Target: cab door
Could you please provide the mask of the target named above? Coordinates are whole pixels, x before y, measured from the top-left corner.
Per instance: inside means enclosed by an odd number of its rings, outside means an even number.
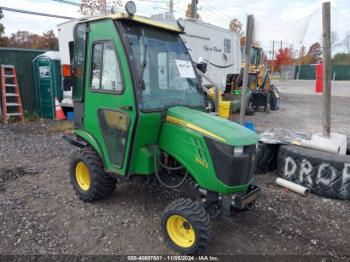
[[[84,104],[84,128],[96,139],[101,151],[105,169],[110,172],[122,175],[126,175],[128,171],[130,153],[133,142],[133,133],[137,116],[133,85],[131,74],[124,49],[116,27],[112,20],[103,20],[89,23],[87,42],[86,64]]]

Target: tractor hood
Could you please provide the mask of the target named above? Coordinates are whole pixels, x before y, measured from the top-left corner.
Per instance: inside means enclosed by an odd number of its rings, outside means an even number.
[[[254,144],[258,142],[259,136],[254,132],[240,125],[225,119],[202,112],[185,107],[178,106],[180,107],[173,107],[168,109],[166,119],[167,121],[180,126],[184,127],[200,133],[203,135],[211,138],[221,142],[227,144],[234,146],[242,146]]]

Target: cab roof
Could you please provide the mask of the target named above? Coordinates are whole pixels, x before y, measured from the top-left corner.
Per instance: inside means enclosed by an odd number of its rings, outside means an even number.
[[[115,13],[117,14],[113,14],[105,16],[97,16],[78,19],[78,22],[89,22],[107,19],[120,20],[129,20],[134,21],[156,27],[171,31],[178,32],[180,33],[184,31],[179,27],[176,25],[169,24],[154,20],[146,17],[134,15],[135,16],[129,16],[128,14],[124,13]]]

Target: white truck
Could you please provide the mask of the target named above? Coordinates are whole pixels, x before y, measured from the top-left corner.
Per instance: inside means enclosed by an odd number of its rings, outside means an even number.
[[[184,34],[182,34],[182,38],[191,55],[192,59],[195,63],[203,62],[207,63],[207,71],[205,75],[209,77],[216,85],[220,89],[224,92],[228,77],[237,76],[240,72],[241,53],[240,46],[240,37],[238,33],[198,20],[184,19]],[[59,50],[61,57],[61,65],[65,64],[69,65],[71,60],[69,49],[73,48],[73,29],[78,20],[72,20],[58,25]],[[61,103],[63,107],[73,106],[71,95],[71,91],[64,91],[64,98]],[[151,18],[167,23],[176,24],[176,20],[168,17],[152,16]],[[203,77],[203,85],[214,86]]]

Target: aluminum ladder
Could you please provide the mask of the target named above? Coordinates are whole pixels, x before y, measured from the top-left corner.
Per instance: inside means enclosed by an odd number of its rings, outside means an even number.
[[[23,111],[19,89],[17,80],[15,67],[12,65],[1,65],[1,70],[2,104],[2,117],[3,123],[7,124],[10,117],[18,118],[22,122],[24,122],[24,118]]]

